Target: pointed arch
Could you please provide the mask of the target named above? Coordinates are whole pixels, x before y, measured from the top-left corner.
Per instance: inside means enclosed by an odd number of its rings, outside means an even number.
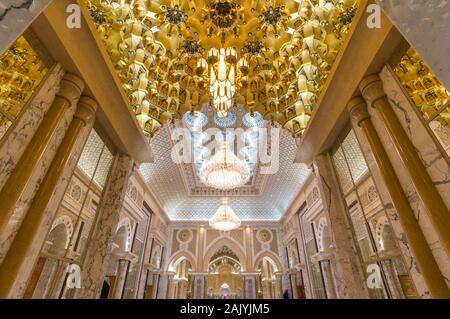
[[[169,271],[174,271],[179,263],[184,260],[186,260],[190,263],[193,270],[197,269],[195,258],[190,252],[186,251],[179,251],[170,257],[167,269]]]
[[[239,259],[241,266],[242,271],[247,271],[248,267],[246,263],[245,253],[237,242],[229,238],[225,237],[220,237],[213,241],[207,248],[203,258],[203,269],[200,270],[206,272],[208,271],[208,265],[211,258],[217,250],[224,246],[226,246],[232,250],[236,254]]]
[[[276,272],[280,271],[284,271],[283,265],[280,259],[276,254],[271,251],[263,251],[256,256],[255,261],[253,265],[253,270],[257,269],[259,263],[265,258],[273,265]]]
[[[131,250],[132,232],[131,224],[129,218],[125,217],[126,218],[121,219],[117,226],[116,231],[114,238],[114,242],[118,245],[119,249],[123,251],[129,251]]]

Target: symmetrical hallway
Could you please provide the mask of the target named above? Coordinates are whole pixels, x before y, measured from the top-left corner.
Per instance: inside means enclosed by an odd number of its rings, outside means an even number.
[[[450,61],[450,2],[424,1],[424,5],[395,1],[353,0],[36,0],[0,0],[0,235],[0,298],[21,299],[450,299]]]

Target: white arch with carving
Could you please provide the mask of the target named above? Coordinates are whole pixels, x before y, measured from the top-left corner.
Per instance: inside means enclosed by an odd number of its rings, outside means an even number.
[[[54,220],[51,229],[49,233],[51,233],[57,226],[61,225],[65,225],[66,235],[66,241],[64,247],[66,249],[68,248],[72,234],[73,234],[73,226],[72,221],[70,217],[66,215],[63,215]]]
[[[197,262],[196,264],[195,256],[193,256],[191,252],[183,250],[184,251],[179,251],[172,255],[169,262],[167,269],[169,271],[176,271],[177,265],[184,260],[186,260],[191,264],[192,270],[196,269]]]
[[[118,224],[116,230],[116,237],[119,233],[120,230],[121,232],[121,228],[124,228],[125,230],[125,235],[124,250],[128,252],[131,250],[132,232],[131,223],[128,217],[124,217],[126,218],[121,219]]]
[[[201,271],[207,272],[210,259],[221,247],[226,246],[232,250],[238,257],[241,265],[241,269],[243,272],[248,271],[248,266],[246,262],[245,254],[239,243],[232,239],[228,237],[219,237],[212,242],[205,250],[203,268]],[[203,258],[200,255],[199,258]]]
[[[259,263],[264,259],[268,260],[271,263],[275,270],[275,272],[280,272],[284,271],[281,260],[279,258],[274,252],[265,250],[259,253],[255,256],[255,261],[253,265],[253,270],[257,269]]]
[[[380,250],[384,250],[385,249],[385,245],[383,235],[383,231],[385,226],[390,226],[390,224],[386,216],[385,217],[384,215],[379,218],[378,219],[376,225],[376,242]]]

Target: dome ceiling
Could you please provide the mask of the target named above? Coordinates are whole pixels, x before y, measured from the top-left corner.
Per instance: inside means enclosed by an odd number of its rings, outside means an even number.
[[[188,111],[200,110],[206,105],[213,107],[224,116],[229,108],[240,107],[252,113],[256,110],[272,123],[277,122],[296,136],[301,135],[306,127],[320,92],[356,12],[358,0],[307,0],[299,1],[257,0],[192,0],[188,1],[170,0],[88,0],[89,11],[101,35],[122,82],[138,121],[149,139],[168,121],[179,119]],[[225,79],[226,92],[220,91],[217,79]]]

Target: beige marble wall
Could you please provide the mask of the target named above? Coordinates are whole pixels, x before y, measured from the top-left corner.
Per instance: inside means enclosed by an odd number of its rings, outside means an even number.
[[[77,289],[75,293],[75,298],[83,298],[94,299],[99,297],[101,291],[103,279],[108,267],[110,254],[112,249],[113,237],[117,226],[129,179],[132,173],[132,169],[134,165],[133,161],[129,156],[117,153],[99,210],[99,216],[95,225],[95,229],[89,247],[88,245],[86,256],[81,268],[81,289]]]
[[[386,66],[380,74],[388,99],[401,123],[417,150],[438,190],[447,206],[450,207],[450,169],[431,136],[423,124],[393,75]],[[368,109],[375,127],[393,165],[396,169],[398,177],[423,230],[426,238],[440,267],[443,274],[447,279],[446,283],[450,285],[450,264],[435,232],[432,227],[426,211],[411,181],[408,173],[402,163],[377,111],[372,108]],[[429,294],[415,261],[409,250],[408,243],[399,223],[398,218],[384,188],[381,184],[377,184],[391,219],[403,253],[419,294],[426,298]],[[368,161],[371,167],[374,167],[373,158],[369,157]],[[380,176],[374,176],[380,183]]]
[[[15,40],[19,36],[24,32],[33,21],[46,7],[52,0],[0,0],[0,54],[4,52]]]
[[[28,253],[27,262],[22,265],[13,293],[12,298],[20,298],[24,292],[28,281],[45,240],[48,232],[50,229],[60,203],[63,197],[68,184],[69,183],[90,131],[93,125],[93,121],[83,128],[78,138],[69,160],[47,206],[44,219],[41,224],[38,232],[31,248]],[[58,136],[51,148],[51,156],[46,154],[43,160],[42,167],[45,167],[45,171],[41,171],[43,175],[49,166],[62,138],[64,137],[65,131],[70,123],[69,116],[71,120],[73,113],[69,109],[66,113],[62,122],[56,133]],[[27,209],[31,203],[34,192],[27,193],[24,195],[29,197],[25,200]],[[15,226],[14,230],[8,238],[9,240],[5,242],[3,247],[10,244],[14,234],[17,229]],[[35,189],[37,192],[37,185]]]
[[[392,200],[386,187],[382,176],[378,168],[367,140],[362,130],[358,126],[356,122],[352,121],[352,125],[366,160],[376,186],[392,227],[394,231],[398,246],[400,249],[401,253],[418,293],[422,298],[426,298],[430,294],[418,267],[416,260],[409,246],[409,244],[396,211],[393,205]]]
[[[299,260],[298,261],[298,265],[291,265],[296,268],[290,270],[298,276],[301,269],[306,299],[313,299],[313,293],[311,289],[311,285],[306,262],[306,254],[304,248],[304,244],[303,237],[300,230],[299,220],[297,212],[298,212],[301,206],[307,199],[308,188],[310,188],[310,184],[315,183],[315,178],[309,178],[283,217],[282,224],[283,241],[285,245],[288,245],[296,240],[298,244],[298,249],[295,247],[298,253]]]
[[[11,131],[2,147],[0,155],[0,167],[3,167],[1,178],[3,184],[11,173],[30,140],[37,129],[43,117],[53,101],[55,95],[59,88],[59,83],[64,72],[58,65],[53,70],[22,116],[18,121],[17,126]],[[33,172],[22,196],[16,205],[14,213],[8,224],[6,231],[0,234],[0,260],[2,260],[10,245],[15,233],[21,222],[25,213],[28,209],[43,177],[44,177],[47,170],[62,140],[75,112],[78,100],[73,100],[68,110],[66,111],[51,138],[42,158],[37,167]]]
[[[39,126],[45,114],[51,105],[60,86],[60,82],[65,73],[60,64],[55,64],[48,73],[45,79],[28,105],[24,107],[25,110],[7,134],[2,140],[0,146],[0,188],[3,186],[20,157]]]
[[[443,84],[450,90],[450,65],[447,58],[450,54],[450,0],[444,0],[377,0],[384,12],[418,53],[423,57],[426,62]]]
[[[356,247],[346,209],[344,205],[344,201],[340,193],[338,184],[329,155],[319,155],[314,162],[314,172],[318,179],[318,183],[322,200],[328,221],[327,222],[329,228],[333,239],[334,247],[332,252],[334,257],[331,261],[337,293],[338,297],[342,299],[349,298],[368,298],[367,290],[365,287],[365,281],[362,267]]]

